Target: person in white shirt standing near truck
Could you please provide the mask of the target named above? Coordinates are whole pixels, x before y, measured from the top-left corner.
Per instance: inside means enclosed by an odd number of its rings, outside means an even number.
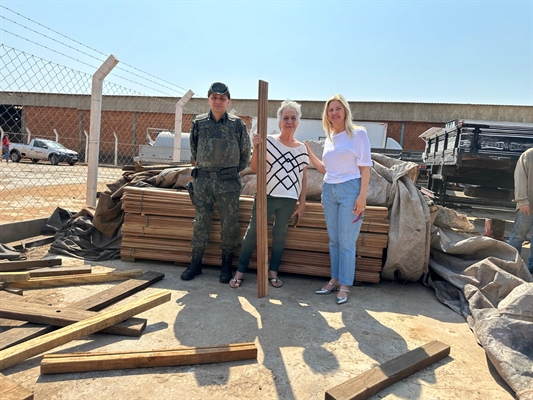
[[[517,212],[514,225],[510,235],[508,243],[515,248],[521,253],[523,243],[527,238],[528,233],[533,225],[533,217],[531,211],[531,203],[533,200],[533,148],[530,148],[521,155],[517,163],[514,174],[514,196],[516,203],[516,210]],[[533,251],[531,251],[528,263],[528,269],[533,274]],[[533,237],[529,239],[533,242]]]

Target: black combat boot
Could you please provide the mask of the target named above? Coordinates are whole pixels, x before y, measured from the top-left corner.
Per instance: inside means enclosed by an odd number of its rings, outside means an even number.
[[[221,272],[219,280],[222,283],[229,283],[232,277],[232,265],[233,257],[234,255],[233,250],[225,250],[225,248],[222,252],[222,261]]]
[[[192,280],[196,276],[202,274],[202,260],[204,249],[202,248],[193,248],[192,253],[192,257],[190,265],[181,275],[181,280]]]

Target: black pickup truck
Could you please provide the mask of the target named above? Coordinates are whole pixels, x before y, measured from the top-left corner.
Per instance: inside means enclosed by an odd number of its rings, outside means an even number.
[[[460,184],[466,188],[464,194],[468,196],[477,196],[476,192],[489,198],[511,200],[514,187],[514,170],[518,159],[523,152],[529,148],[533,147],[533,123],[500,122],[460,119],[456,119],[446,123],[445,128],[432,128],[421,136],[427,143],[422,157],[428,173],[427,188],[434,193],[437,201],[442,204],[446,203],[447,193],[450,183]]]

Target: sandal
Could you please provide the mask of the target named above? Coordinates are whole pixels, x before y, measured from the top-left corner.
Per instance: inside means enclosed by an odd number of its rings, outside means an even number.
[[[330,289],[326,289],[323,287],[315,292],[317,294],[329,294],[332,292],[340,290],[338,289],[340,288],[330,281],[324,286],[330,285],[333,287]]]
[[[269,281],[272,286],[276,288],[281,288],[283,284],[283,283],[280,279],[276,277],[277,278],[269,278]]]
[[[243,283],[244,278],[239,279],[235,278],[232,278],[229,283],[229,286],[232,288],[237,288],[241,287],[242,281]]]
[[[340,305],[346,303],[348,300],[348,294],[346,294],[346,297],[337,297],[336,300],[337,304]],[[342,292],[349,293],[349,290],[340,288],[342,289],[339,289],[339,292]]]

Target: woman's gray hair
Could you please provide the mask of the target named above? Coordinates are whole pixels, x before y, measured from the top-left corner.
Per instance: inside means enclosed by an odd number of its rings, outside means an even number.
[[[298,103],[291,100],[286,100],[282,102],[280,107],[277,112],[278,126],[281,124],[282,116],[283,112],[287,109],[294,109],[296,113],[297,120],[298,124],[300,122],[301,114],[301,105]]]

